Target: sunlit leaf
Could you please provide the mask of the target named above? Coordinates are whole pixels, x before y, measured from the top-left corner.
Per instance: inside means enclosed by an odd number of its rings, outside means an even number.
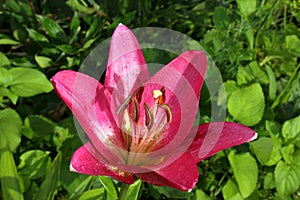
[[[1,186],[3,198],[5,200],[24,200],[20,185],[19,178],[15,164],[15,162],[11,151],[7,150],[6,150],[0,153],[0,174]]]
[[[233,173],[238,185],[239,190],[243,198],[245,198],[249,197],[254,190],[255,190],[258,179],[258,167],[255,160],[250,154],[250,153],[239,154],[235,154],[235,151],[231,151],[228,157],[230,164],[233,170]]]

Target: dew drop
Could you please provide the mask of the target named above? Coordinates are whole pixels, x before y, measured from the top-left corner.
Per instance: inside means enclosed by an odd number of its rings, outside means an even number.
[[[81,165],[80,168],[80,170],[84,172],[85,170],[86,172],[86,167],[83,165]]]

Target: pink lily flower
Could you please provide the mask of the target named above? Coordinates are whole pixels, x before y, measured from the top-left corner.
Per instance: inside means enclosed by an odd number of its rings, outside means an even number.
[[[134,183],[134,175],[144,181],[161,186],[168,186],[185,191],[190,191],[198,181],[198,172],[197,163],[221,150],[256,139],[257,135],[252,129],[239,124],[228,122],[213,122],[193,127],[194,120],[197,111],[200,98],[200,92],[204,79],[207,65],[205,53],[197,50],[186,51],[173,60],[151,77],[138,42],[132,32],[125,26],[120,24],[116,29],[112,37],[105,80],[104,84],[85,74],[69,70],[60,71],[52,79],[56,92],[71,110],[85,132],[89,140],[72,155],[70,170],[84,174],[109,176],[119,181],[129,184]]]

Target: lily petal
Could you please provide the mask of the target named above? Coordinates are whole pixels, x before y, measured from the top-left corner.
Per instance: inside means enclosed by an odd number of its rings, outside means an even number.
[[[136,176],[145,181],[155,185],[162,186],[170,186],[170,187],[185,191],[190,191],[196,184],[197,183],[199,174],[197,166],[195,162],[192,157],[188,154],[185,153],[178,159],[169,165],[159,170],[151,172],[146,173],[142,173],[136,174]]]
[[[119,24],[115,30],[112,37],[110,47],[108,62],[105,80],[105,87],[109,88],[112,93],[112,91],[117,92],[115,97],[121,102],[133,92],[136,88],[140,86],[150,78],[150,74],[147,67],[142,51],[138,42],[132,31],[122,24]]]
[[[189,145],[185,147],[180,145],[187,137],[194,138],[196,132],[190,132],[198,109],[198,104],[200,96],[200,90],[203,84],[207,66],[206,56],[204,52],[195,50],[191,50],[183,53],[155,74],[145,85],[145,91],[148,84],[150,89],[152,85],[160,85],[166,87],[166,98],[165,103],[170,107],[173,119],[168,128],[164,134],[164,138],[156,147],[156,149],[167,146],[167,150],[165,153],[175,150],[184,152]],[[151,99],[151,97],[143,96],[144,99]],[[152,94],[152,92],[144,92],[144,94]],[[183,149],[178,149],[178,147]]]
[[[88,143],[76,150],[72,157],[70,166],[70,170],[76,172],[83,174],[92,175],[110,176],[111,177],[117,180],[128,184],[132,184],[134,182],[134,178],[132,174],[126,172],[118,171],[120,170],[115,170],[107,165],[101,161],[96,159],[90,152],[91,147],[86,147],[91,145]]]
[[[212,122],[210,123],[202,124],[197,127],[197,134],[192,144],[187,151],[189,153],[193,156],[197,163],[202,160],[210,156],[211,156],[219,151],[247,142],[254,140],[257,136],[257,133],[251,129],[243,125],[231,122]]]
[[[79,122],[93,144],[101,154],[100,158],[108,161],[111,163],[116,163],[120,160],[112,150],[112,148],[109,148],[112,144],[118,147],[122,147],[124,146],[121,134],[117,126],[114,122],[113,118],[110,112],[110,99],[108,91],[95,79],[84,74],[68,70],[64,70],[57,73],[51,80],[57,93],[70,109]]]

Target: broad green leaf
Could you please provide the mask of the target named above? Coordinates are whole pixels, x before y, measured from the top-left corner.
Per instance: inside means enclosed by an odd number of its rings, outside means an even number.
[[[235,182],[233,181],[235,180],[229,179],[222,189],[222,193],[224,200],[242,200],[244,199],[239,192],[239,190]]]
[[[48,119],[44,117],[36,115],[29,115],[29,116],[25,118],[24,124],[28,127],[34,132],[37,137],[43,137],[44,139],[49,138],[54,133],[55,125]]]
[[[248,87],[243,88],[235,91],[231,95],[228,101],[228,110],[235,120],[239,121],[239,122],[248,126],[252,126],[255,125],[260,122],[264,112],[265,103],[264,99],[264,95],[261,87],[259,84],[255,83]]]
[[[18,45],[21,43],[12,39],[7,38],[3,38],[1,39],[0,40],[0,45]]]
[[[258,82],[262,84],[267,84],[269,81],[267,74],[261,69],[256,61],[250,63],[245,67],[239,67],[238,70],[237,77],[237,81],[238,85],[247,84],[254,82]]]
[[[281,148],[281,153],[284,160],[287,164],[291,164],[293,160],[294,149],[296,149],[293,147],[296,147],[292,144],[288,144],[290,145],[284,146]]]
[[[300,53],[300,48],[299,50],[300,43],[300,39],[296,36],[298,35],[287,35],[285,38],[285,47],[293,52],[295,52],[296,55],[299,55]]]
[[[247,17],[256,10],[256,0],[237,0],[237,3],[240,11],[244,17]]]
[[[102,184],[105,189],[107,194],[107,198],[110,199],[115,200],[113,199],[118,199],[118,195],[117,190],[115,186],[110,177],[103,176],[99,176],[99,178]]]
[[[285,139],[291,139],[296,137],[300,135],[300,115],[297,117],[284,122],[282,129],[282,134]]]
[[[228,157],[230,164],[233,170],[233,173],[238,185],[239,189],[240,192],[243,198],[245,198],[249,197],[254,190],[255,190],[258,178],[258,169],[257,164],[255,160],[251,155],[250,153],[239,154],[235,154],[235,151],[231,151]]]
[[[20,67],[29,68],[35,68],[36,66],[36,64],[30,63],[32,62],[28,59],[30,58],[24,57],[12,57],[10,60],[12,64],[13,65],[18,66],[20,69]]]
[[[79,198],[75,198],[74,200],[76,199],[77,200],[77,199],[80,200],[98,200],[103,199],[105,191],[104,188],[99,188],[91,190],[90,190],[83,193]]]
[[[239,89],[239,88],[236,82],[232,80],[225,81],[223,85],[225,90],[224,90],[221,88],[220,87],[218,98],[218,105],[222,105],[226,103],[226,99],[228,99],[233,92]],[[224,93],[225,91],[225,95]]]
[[[38,200],[51,200],[53,199],[56,192],[57,192],[58,182],[59,180],[62,155],[61,153],[58,153],[54,160],[53,161],[48,171],[44,180],[41,185],[40,190],[38,194]]]
[[[196,197],[195,200],[211,200],[211,198],[206,194],[205,193],[205,192],[199,189],[196,189],[195,193]]]
[[[276,187],[276,184],[274,174],[269,172],[270,173],[267,173],[264,177],[264,189],[272,189]]]
[[[10,70],[9,71],[12,77],[12,81],[10,83],[10,87],[11,91],[20,96],[25,97],[33,96],[44,92],[50,92],[53,88],[52,84],[50,82],[44,74],[37,70],[24,68],[18,67],[20,68],[14,68]]]
[[[281,152],[281,142],[276,136],[272,136],[271,139],[273,143],[272,153],[271,154],[270,158],[266,163],[265,161],[265,165],[270,166],[272,166],[276,164],[282,159]]]
[[[20,117],[17,112],[12,109],[8,108],[7,109],[1,110],[0,113],[0,152],[4,149],[8,148],[12,151],[15,151],[21,141],[20,131],[22,123],[22,121]]]
[[[300,180],[299,167],[291,165],[289,165],[286,163],[282,161],[280,161],[277,165],[275,169],[275,174],[276,188],[279,195],[283,197],[286,197],[292,194],[298,189],[300,184]]]
[[[66,35],[64,31],[56,22],[49,18],[45,16],[40,15],[36,15],[37,20],[41,23],[42,26],[45,30],[48,35],[53,38],[59,40],[63,42],[67,42],[68,40]]]
[[[29,39],[30,38],[35,42],[40,42],[49,43],[49,42],[48,38],[44,35],[40,33],[33,29],[29,29],[28,27],[27,31],[29,35]]]
[[[134,181],[136,182],[128,186],[125,196],[125,199],[136,200],[138,199],[140,189],[142,182],[141,180],[136,180],[138,181]]]
[[[266,66],[266,71],[268,75],[269,79],[269,96],[270,100],[274,100],[276,96],[277,86],[275,76],[273,70],[270,68],[272,67]]]
[[[51,66],[52,64],[52,59],[48,57],[43,56],[39,56],[35,55],[35,60],[40,67],[42,68],[46,68]]]
[[[0,86],[7,87],[8,87],[9,83],[12,81],[12,77],[7,69],[3,67],[0,67]]]
[[[10,64],[11,64],[9,60],[6,56],[6,55],[1,52],[0,53],[0,69],[1,67],[10,66]],[[0,73],[0,80],[2,78]]]
[[[269,160],[272,153],[273,147],[273,143],[271,139],[266,137],[262,137],[257,140],[250,143],[250,145],[251,149],[257,158],[259,162],[263,165]]]
[[[51,163],[51,158],[50,160],[49,153],[51,152],[45,152],[41,150],[29,150],[31,151],[27,151],[20,156],[20,161],[21,161],[18,167],[19,170],[21,175],[25,176],[31,179],[35,179],[44,176]]]
[[[21,189],[18,175],[12,152],[8,150],[6,150],[0,153],[0,175],[2,194],[3,200],[24,200],[23,195]]]

